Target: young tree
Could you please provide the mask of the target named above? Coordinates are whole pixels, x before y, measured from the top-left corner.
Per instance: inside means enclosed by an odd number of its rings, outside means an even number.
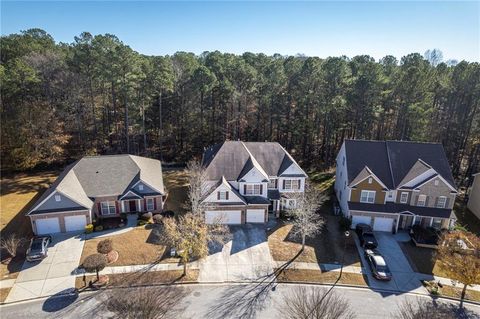
[[[278,305],[278,310],[282,318],[295,319],[353,319],[354,317],[351,307],[347,299],[335,293],[334,291],[330,292],[323,288],[300,286],[294,288],[288,293],[283,294],[282,303]]]
[[[208,194],[208,187],[206,183],[207,179],[205,170],[202,166],[200,162],[196,160],[191,160],[187,165],[187,169],[189,182],[188,195],[190,207],[187,208],[195,215],[201,215],[204,211],[205,206],[203,203],[206,194]]]
[[[89,256],[85,258],[84,262],[82,263],[82,267],[88,272],[96,272],[97,280],[99,280],[99,271],[103,270],[107,264],[108,262],[106,256],[102,254],[98,253]]]
[[[207,225],[204,220],[203,216],[190,213],[185,214],[177,219],[173,218],[168,218],[164,219],[163,230],[163,241],[169,245],[175,247],[182,260],[184,266],[183,271],[183,275],[187,275],[187,263],[193,258],[202,258],[208,255],[209,248],[208,247],[209,242],[214,242],[223,243],[222,236],[218,236],[224,232],[224,228],[218,225]]]
[[[453,231],[455,232],[445,233],[443,237],[437,253],[437,258],[442,262],[442,267],[448,274],[451,279],[457,280],[464,285],[461,295],[461,307],[466,293],[467,286],[480,283],[480,238],[473,233],[462,231]]]
[[[109,311],[113,313],[119,318],[132,319],[140,318],[147,319],[174,318],[179,311],[176,307],[181,299],[186,296],[186,292],[182,287],[172,286],[154,287],[147,287],[128,289],[123,289],[119,288],[113,289],[107,292],[107,298],[104,299],[103,306]]]
[[[306,183],[304,194],[298,193],[293,196],[296,202],[296,207],[287,212],[293,218],[292,225],[293,223],[292,235],[300,237],[302,241],[302,246],[301,251],[303,251],[305,246],[306,237],[312,237],[319,233],[325,221],[320,216],[317,211],[322,202],[325,200],[325,196],[323,195],[310,184]]]
[[[16,257],[17,251],[18,249],[25,239],[17,237],[16,234],[12,234],[1,239],[0,242],[0,248],[5,249],[12,258]]]

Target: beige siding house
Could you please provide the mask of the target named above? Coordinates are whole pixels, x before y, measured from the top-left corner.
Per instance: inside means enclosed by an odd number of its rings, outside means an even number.
[[[473,175],[474,179],[472,186],[469,191],[469,198],[467,206],[469,210],[473,213],[480,219],[480,173],[478,173]]]

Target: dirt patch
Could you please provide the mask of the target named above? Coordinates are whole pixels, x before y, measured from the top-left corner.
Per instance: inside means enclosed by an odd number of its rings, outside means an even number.
[[[122,274],[108,275],[109,279],[108,287],[130,287],[151,285],[160,284],[169,284],[181,282],[196,282],[198,278],[199,270],[188,270],[186,276],[182,276],[183,271],[179,270],[167,271],[143,272],[138,272]],[[82,277],[77,277],[75,285],[79,289],[84,289],[85,287]],[[86,276],[86,281],[87,285],[91,279],[93,283],[96,279],[96,276]]]
[[[164,210],[169,210],[173,211],[178,214],[183,214],[186,210],[185,205],[188,200],[188,177],[187,172],[184,168],[180,170],[172,170],[164,171],[163,174],[164,183],[168,193],[167,201],[166,199]]]
[[[87,240],[84,246],[80,262],[80,265],[86,257],[97,252],[97,243],[107,238],[112,240],[113,249],[118,252],[118,259],[110,264],[108,266],[116,266],[137,265],[150,264],[159,262],[166,263],[179,263],[179,258],[169,258],[166,246],[157,244],[153,237],[155,237],[152,229],[147,229],[144,227],[136,227],[136,228],[125,233],[108,237]]]
[[[346,238],[346,248],[344,253],[344,233],[340,231],[338,224],[338,217],[326,214],[322,214],[325,220],[325,224],[321,233],[314,238],[308,238],[306,242],[306,246],[304,250],[294,261],[301,262],[330,263],[340,263],[344,254],[344,265],[352,266],[361,266],[360,258],[352,236]],[[294,238],[291,234],[292,225],[287,223],[280,222],[277,226],[268,233],[268,243],[273,259],[277,261],[287,261],[291,260],[297,255],[301,248],[301,240],[298,238]]]
[[[5,302],[6,299],[11,289],[12,288],[0,288],[0,303],[1,303]]]
[[[323,272],[319,270],[292,269],[288,269],[281,272],[277,277],[278,281],[289,282],[315,282],[319,283],[332,284],[338,281],[338,283],[343,284],[355,285],[364,286],[368,286],[368,280],[366,276],[359,274],[347,273],[343,273],[339,281],[339,272]],[[274,270],[278,272],[278,269]]]

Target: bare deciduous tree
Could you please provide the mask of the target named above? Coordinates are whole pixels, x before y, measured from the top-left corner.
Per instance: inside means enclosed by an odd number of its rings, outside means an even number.
[[[324,288],[299,286],[284,294],[283,295],[282,303],[277,306],[279,312],[283,318],[296,319],[348,319],[355,318],[349,303],[346,299],[335,292],[329,292]]]
[[[181,313],[181,309],[176,308],[180,300],[184,298],[187,294],[186,290],[181,287],[173,286],[165,286],[161,287],[145,287],[129,289],[116,288],[106,293],[108,297],[102,302],[106,309],[115,314],[119,318],[134,319],[139,318],[146,319],[177,318],[179,313]]]
[[[445,233],[443,237],[437,253],[437,257],[442,263],[442,268],[448,273],[449,277],[464,284],[464,285],[461,295],[462,302],[466,293],[467,286],[480,283],[480,238],[473,233],[461,231],[453,231],[455,232]]]
[[[204,210],[205,206],[203,202],[205,196],[208,192],[209,188],[206,182],[207,182],[206,173],[200,162],[196,160],[191,160],[187,165],[187,169],[189,182],[189,186],[188,195],[190,207],[187,208],[194,214],[198,215],[202,214]]]
[[[187,215],[181,216],[177,219],[173,218],[168,218],[164,219],[163,231],[162,236],[162,241],[176,248],[181,258],[184,265],[183,275],[186,275],[187,271],[187,263],[193,258],[202,258],[208,255],[209,250],[208,245],[211,242],[216,242],[223,243],[222,238],[224,237],[219,235],[227,230],[220,225],[210,225],[206,224],[203,216],[190,213],[185,214]]]
[[[18,249],[20,246],[25,240],[24,238],[18,237],[17,238],[16,234],[12,234],[0,240],[0,248],[5,249],[12,258],[16,256]]]
[[[324,223],[324,221],[317,212],[319,207],[326,197],[308,183],[306,183],[304,193],[299,193],[293,196],[296,201],[296,206],[286,213],[293,218],[293,222],[292,235],[300,237],[302,241],[302,251],[304,250],[306,237],[312,237],[319,233]]]
[[[406,300],[400,305],[397,313],[392,314],[392,317],[399,319],[433,319],[431,318],[440,319],[453,319],[457,318],[454,308],[443,303],[435,303],[431,300],[423,299],[418,299],[414,302],[411,300]]]

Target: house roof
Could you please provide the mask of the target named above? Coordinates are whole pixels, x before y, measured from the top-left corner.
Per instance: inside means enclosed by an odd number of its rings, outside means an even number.
[[[253,167],[257,167],[268,176],[279,176],[289,167],[294,163],[298,165],[288,152],[278,143],[274,142],[252,142],[230,141],[225,142],[211,146],[205,151],[203,156],[202,165],[206,167],[206,172],[209,180],[219,180],[223,175],[228,180],[237,180],[243,176]]]
[[[77,203],[86,208],[90,208],[93,204],[92,199],[96,197],[107,196],[116,196],[124,194],[127,190],[140,180],[164,194],[164,189],[161,165],[160,161],[131,155],[110,155],[108,156],[88,156],[83,158],[68,166],[59,176],[51,186],[40,198],[35,205],[34,209],[55,191],[61,192]]]
[[[406,182],[406,181],[413,172],[418,172],[422,171],[421,164],[427,167],[431,167],[450,184],[455,188],[455,184],[445,152],[442,145],[437,143],[427,143],[403,141],[378,141],[356,140],[345,140],[345,148],[347,159],[347,165],[348,183],[350,184],[366,166],[390,189],[394,189]]]
[[[349,210],[382,213],[390,213],[395,214],[405,212],[410,212],[416,215],[422,216],[444,218],[450,218],[452,211],[451,209],[443,208],[426,207],[412,206],[405,204],[400,204],[396,203],[388,202],[384,204],[374,204],[354,202],[348,202]]]

